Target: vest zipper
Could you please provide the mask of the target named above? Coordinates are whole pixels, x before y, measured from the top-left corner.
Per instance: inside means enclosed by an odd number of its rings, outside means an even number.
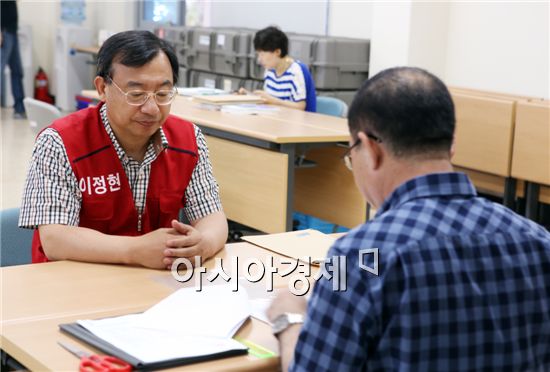
[[[138,232],[141,232],[142,228],[142,214],[138,214],[138,218],[137,227]]]

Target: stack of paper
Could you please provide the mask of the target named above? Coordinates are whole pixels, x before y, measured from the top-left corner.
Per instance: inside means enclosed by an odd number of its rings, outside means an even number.
[[[272,105],[260,104],[238,104],[234,105],[232,104],[230,105],[226,105],[222,106],[221,111],[222,112],[235,114],[254,115],[269,113],[280,111],[278,107]]]
[[[178,94],[184,96],[189,96],[193,97],[198,96],[219,95],[224,94],[228,94],[228,92],[220,89],[203,87],[190,87],[186,88],[178,87],[177,90]]]
[[[203,287],[202,291],[198,292],[193,288],[184,288],[177,291],[159,303],[143,313],[98,320],[79,320],[78,324],[113,346],[145,363],[151,363],[169,360],[216,354],[232,350],[244,350],[248,348],[231,338],[250,315],[250,306],[245,289],[233,293],[230,284]]]
[[[263,99],[259,96],[255,95],[226,94],[225,94],[217,95],[196,96],[193,98],[195,101],[202,102],[219,105],[241,103],[262,103]]]

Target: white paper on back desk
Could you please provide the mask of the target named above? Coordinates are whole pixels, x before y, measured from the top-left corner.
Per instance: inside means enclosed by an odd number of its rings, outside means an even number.
[[[239,288],[238,292],[232,292],[231,285],[203,286],[201,293],[192,288],[181,288],[143,313],[96,320],[78,320],[79,324],[114,346],[146,362],[151,362],[210,354],[230,350],[247,348],[231,338],[250,315],[250,307],[246,290]]]

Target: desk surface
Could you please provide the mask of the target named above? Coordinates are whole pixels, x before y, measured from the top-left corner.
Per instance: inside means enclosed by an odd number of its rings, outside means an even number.
[[[91,54],[93,55],[97,55],[99,51],[100,47],[98,46],[83,46],[73,45],[72,48],[73,49],[78,52],[83,53]]]
[[[55,344],[61,339],[70,339],[58,330],[58,325],[80,319],[92,319],[144,311],[178,288],[192,286],[195,282],[179,283],[166,271],[116,265],[94,264],[65,261],[1,268],[2,288],[1,341],[2,349],[32,370],[67,370],[76,369],[79,360]],[[278,358],[261,359],[248,355],[177,368],[187,370],[276,370],[278,363]],[[280,256],[247,243],[228,244],[216,257],[222,258],[225,263],[223,267],[227,270],[231,257],[239,257],[240,273],[248,258],[259,258],[264,264],[271,255],[278,266]],[[238,332],[237,336],[249,340],[277,353],[277,342],[270,332],[269,326],[253,318]],[[281,287],[286,284],[288,277],[274,276],[274,287]],[[212,259],[202,265],[207,268],[206,276],[214,268],[216,260]],[[96,350],[71,338],[72,342],[78,343],[85,349],[96,352]],[[208,283],[204,278],[203,283]]]
[[[188,97],[177,96],[171,107],[171,113],[202,126],[280,144],[289,143],[345,142],[349,140],[349,132],[346,119],[282,107],[278,107],[277,111],[259,115],[244,115],[228,113],[217,111],[210,111],[199,107],[199,104]],[[81,93],[87,97],[98,99],[99,97],[95,90],[86,90]]]
[[[56,343],[60,340],[76,345],[81,349],[93,353],[102,353],[102,352],[74,338],[59,331],[57,326],[60,324],[73,322],[80,319],[109,317],[142,311],[146,309],[128,307],[114,311],[83,313],[83,314],[38,320],[34,320],[18,324],[7,325],[2,328],[2,349],[8,352],[12,357],[21,362],[30,370],[35,371],[77,371],[79,360]],[[249,354],[249,355],[240,356],[166,369],[167,371],[278,371],[279,357],[260,359]],[[238,337],[251,341],[273,351],[277,352],[277,341],[271,334],[269,325],[253,319],[245,324],[237,333]]]

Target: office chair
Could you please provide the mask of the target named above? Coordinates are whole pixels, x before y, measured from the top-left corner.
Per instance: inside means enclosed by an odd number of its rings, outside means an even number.
[[[347,115],[347,111],[348,107],[346,103],[338,98],[325,96],[317,96],[317,113],[340,117],[344,117]]]
[[[56,119],[61,117],[62,115],[61,111],[55,106],[26,96],[23,101],[27,115],[30,125],[35,133],[39,133],[43,129],[49,125]]]
[[[16,265],[27,264],[32,262],[31,255],[31,248],[33,235],[34,231],[30,229],[21,229],[18,227],[19,213],[20,212],[19,208],[8,209],[0,210],[0,267]]]

